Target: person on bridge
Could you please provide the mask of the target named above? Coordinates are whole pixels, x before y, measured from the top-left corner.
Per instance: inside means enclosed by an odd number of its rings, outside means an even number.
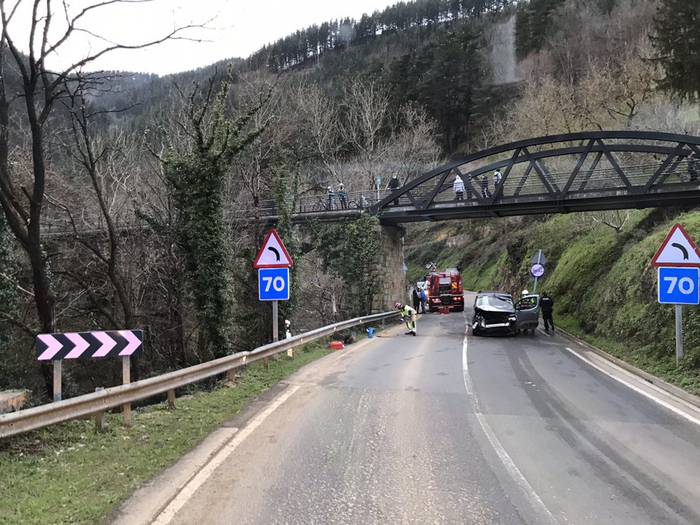
[[[464,183],[461,177],[458,174],[455,178],[453,185],[453,189],[455,193],[457,202],[463,200],[464,193],[465,187]]]
[[[698,161],[695,153],[691,153],[688,158],[688,166],[689,182],[698,182],[698,169],[697,165]]]
[[[347,209],[348,205],[347,194],[345,190],[344,186],[342,182],[341,181],[338,185],[337,189],[337,193],[339,200],[341,209]]]
[[[498,195],[500,188],[502,180],[502,174],[498,168],[494,173],[494,195]]]
[[[484,174],[481,180],[481,190],[482,198],[486,199],[491,197],[491,194],[489,190],[489,184],[488,175]]]
[[[328,186],[327,190],[328,204],[328,210],[333,210],[335,206],[335,194],[331,186]]]
[[[399,302],[395,303],[395,308],[400,311],[402,322],[403,320],[410,331],[405,334],[407,335],[417,336],[416,335],[417,313],[415,309],[407,305],[404,305]]]
[[[396,191],[400,186],[400,182],[397,175],[395,173],[390,180],[388,184],[387,189],[391,191],[392,193]],[[392,202],[396,207],[399,203],[398,199],[397,199]]]
[[[545,327],[545,331],[549,333],[550,329],[554,332],[553,313],[553,308],[554,302],[547,292],[542,293],[541,303],[540,304],[544,323]]]

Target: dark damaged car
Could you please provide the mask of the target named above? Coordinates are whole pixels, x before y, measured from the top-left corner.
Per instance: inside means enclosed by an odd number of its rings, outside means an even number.
[[[517,332],[517,316],[515,306],[511,295],[497,292],[482,292],[476,295],[474,306],[474,313],[472,321],[472,333],[475,335],[481,335],[489,333],[497,333],[509,335],[515,335]]]

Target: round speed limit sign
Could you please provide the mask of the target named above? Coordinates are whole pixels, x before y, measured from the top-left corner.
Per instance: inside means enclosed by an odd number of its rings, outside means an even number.
[[[539,278],[543,276],[545,272],[545,269],[543,265],[537,263],[533,265],[532,266],[530,271],[533,277]]]

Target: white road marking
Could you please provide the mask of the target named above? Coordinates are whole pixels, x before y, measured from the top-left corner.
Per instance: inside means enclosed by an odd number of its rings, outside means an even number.
[[[526,495],[529,499],[535,510],[545,517],[550,524],[557,524],[558,522],[550,511],[519,469],[501,443],[493,431],[481,410],[478,401],[469,372],[468,363],[468,332],[465,331],[462,356],[464,385],[468,395],[473,404],[476,418],[480,425],[482,430],[508,473],[514,481]]]
[[[298,390],[300,386],[290,386],[270,404],[267,408],[257,415],[226,445],[188,482],[178,494],[157,517],[152,523],[156,525],[165,525],[171,522],[175,516],[184,506],[200,487],[205,483],[218,467],[222,465],[243,441],[251,434],[278,408]]]
[[[680,409],[668,403],[649,392],[627,381],[618,375],[610,372],[574,350],[566,346],[567,351],[590,366],[596,369],[611,378],[669,410],[695,424],[700,426],[700,419],[694,417]],[[610,363],[610,366],[616,369],[620,367]],[[651,383],[648,388],[657,389]],[[629,373],[620,368],[620,371],[629,375]]]

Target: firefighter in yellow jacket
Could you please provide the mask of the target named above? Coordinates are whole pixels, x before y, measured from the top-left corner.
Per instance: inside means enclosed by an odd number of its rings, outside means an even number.
[[[409,330],[406,335],[416,336],[417,314],[417,311],[413,308],[408,305],[404,305],[399,302],[395,303],[395,308],[400,311],[401,317],[404,322]]]

